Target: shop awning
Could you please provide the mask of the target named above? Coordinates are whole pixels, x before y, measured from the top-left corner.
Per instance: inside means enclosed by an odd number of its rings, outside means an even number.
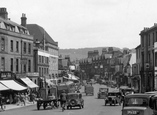
[[[0,91],[7,90],[9,90],[9,88],[0,83]]]
[[[16,81],[12,80],[1,80],[0,83],[1,83],[10,89],[19,91],[27,89],[27,88],[17,83]]]
[[[27,77],[23,78],[20,79],[30,88],[35,88],[39,86],[37,85]]]

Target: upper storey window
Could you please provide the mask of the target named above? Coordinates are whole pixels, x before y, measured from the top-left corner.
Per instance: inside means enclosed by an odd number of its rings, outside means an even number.
[[[1,51],[5,51],[5,39],[3,38],[1,38]]]
[[[26,53],[26,42],[24,42],[24,53]]]
[[[13,52],[13,40],[11,40],[10,43],[10,51]]]
[[[28,53],[31,54],[31,44],[29,42]]]

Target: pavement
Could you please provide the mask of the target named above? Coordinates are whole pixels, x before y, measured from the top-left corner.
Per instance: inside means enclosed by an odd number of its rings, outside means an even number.
[[[36,103],[28,102],[28,104],[27,102],[25,106],[23,105],[11,104],[6,104],[5,107],[5,111],[9,110],[14,109],[20,108],[29,106],[34,105],[37,103],[35,102]],[[1,110],[0,109],[0,111],[1,111]]]

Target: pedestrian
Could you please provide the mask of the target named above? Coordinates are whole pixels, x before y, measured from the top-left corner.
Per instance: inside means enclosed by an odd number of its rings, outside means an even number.
[[[20,94],[19,92],[16,96],[17,102],[17,106],[21,104],[20,98]]]
[[[26,103],[25,102],[25,97],[23,93],[20,95],[21,106],[22,105],[24,105],[24,107]],[[22,104],[22,103],[23,103],[24,104]]]
[[[2,102],[3,99],[1,93],[0,94],[0,102],[1,110],[4,111],[3,104],[3,100]]]

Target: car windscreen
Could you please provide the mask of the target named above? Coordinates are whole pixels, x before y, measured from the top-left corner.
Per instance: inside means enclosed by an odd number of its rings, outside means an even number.
[[[78,94],[72,94],[68,95],[68,98],[71,99],[78,99],[79,95],[78,97]]]
[[[116,96],[118,94],[116,93],[108,93],[108,96]]]
[[[128,97],[126,98],[125,98],[124,102],[124,106],[128,106],[126,107],[133,106],[140,106],[147,107],[149,104],[149,100],[147,98],[141,97]]]

